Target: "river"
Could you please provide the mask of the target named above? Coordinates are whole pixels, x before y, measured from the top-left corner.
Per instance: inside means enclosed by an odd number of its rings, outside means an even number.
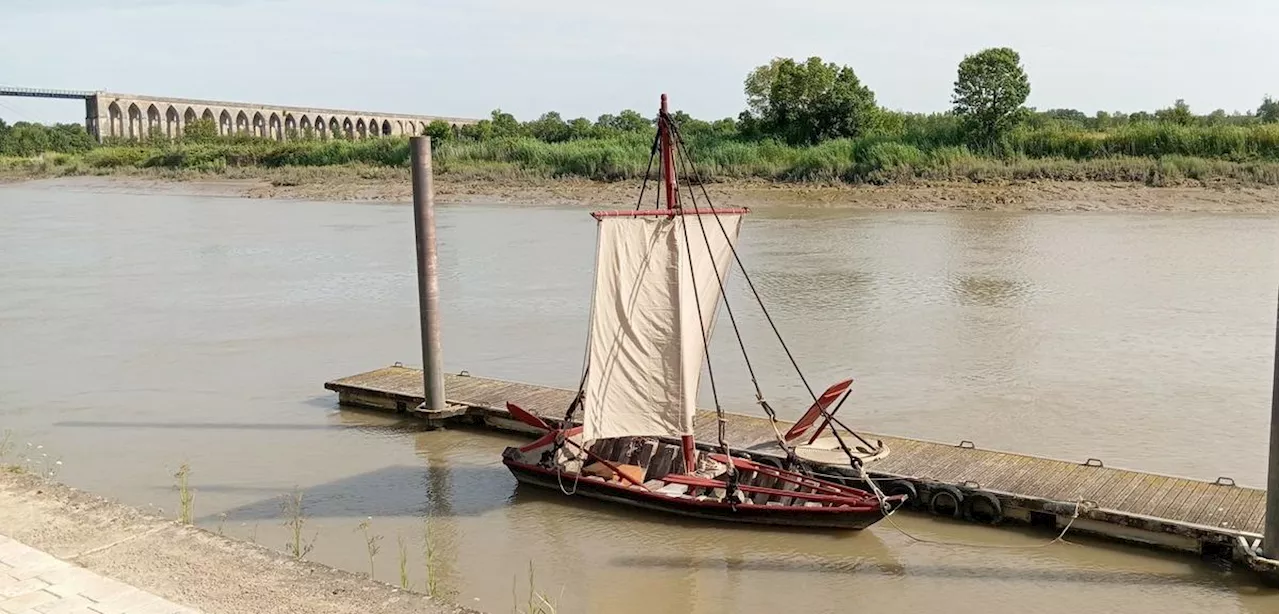
[[[14,452],[68,484],[173,516],[179,506],[173,473],[188,463],[197,522],[207,528],[283,550],[290,537],[281,520],[280,495],[302,488],[311,560],[368,573],[370,560],[360,522],[368,521],[376,578],[397,584],[402,542],[409,581],[423,588],[422,527],[429,514],[437,588],[464,605],[501,613],[526,604],[529,576],[567,612],[842,612],[859,610],[1035,612],[1277,612],[1276,597],[1246,576],[1183,557],[1068,537],[1083,544],[1042,546],[1052,535],[947,522],[916,515],[894,516],[898,526],[924,539],[1022,548],[966,547],[913,542],[886,522],[851,536],[714,527],[564,501],[554,494],[518,489],[498,456],[515,438],[467,430],[427,431],[391,416],[340,409],[322,382],[396,362],[419,364],[412,216],[408,205],[261,200],[20,185],[0,186],[0,425],[13,431]],[[841,414],[858,429],[1073,459],[1100,458],[1110,465],[1210,479],[1223,475],[1254,487],[1264,485],[1277,274],[1277,217],[1269,214],[905,212],[761,207],[744,224],[741,255],[772,316],[815,386],[853,376],[856,390]],[[438,220],[446,370],[573,388],[580,376],[595,224],[581,207],[457,205],[440,207]],[[800,387],[738,275],[728,293],[771,404],[790,418],[804,405]],[[723,317],[712,346],[718,389],[727,409],[751,412],[753,396],[730,329]]]

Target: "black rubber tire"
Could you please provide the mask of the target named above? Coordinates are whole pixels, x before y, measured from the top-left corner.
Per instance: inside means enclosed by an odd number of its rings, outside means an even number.
[[[757,463],[777,469],[782,469],[783,460],[776,457],[760,455],[754,459]]]
[[[916,487],[912,482],[905,480],[893,480],[883,484],[882,492],[887,496],[902,495],[906,495],[907,499],[905,503],[907,506],[919,508],[924,506],[924,502],[920,501]]]
[[[945,484],[934,488],[930,491],[928,508],[931,513],[938,516],[957,518],[961,517],[963,513],[964,497],[957,488]]]
[[[1000,524],[1003,519],[1002,505],[997,497],[987,492],[975,491],[968,493],[964,501],[964,517],[970,521],[984,524],[995,525]]]

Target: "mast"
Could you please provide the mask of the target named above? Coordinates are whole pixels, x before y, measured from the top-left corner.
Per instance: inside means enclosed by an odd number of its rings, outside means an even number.
[[[674,153],[668,109],[668,97],[664,92],[660,98],[660,111],[658,121],[658,128],[660,143],[661,165],[661,174],[667,210],[679,209],[677,183],[674,165]],[[686,434],[681,436],[683,464],[686,474],[692,474],[695,470],[696,451],[692,434]]]
[[[661,165],[661,173],[665,194],[667,209],[678,209],[678,193],[674,165],[674,151],[672,143],[668,111],[668,98],[664,92],[661,97],[658,125],[660,139]]]

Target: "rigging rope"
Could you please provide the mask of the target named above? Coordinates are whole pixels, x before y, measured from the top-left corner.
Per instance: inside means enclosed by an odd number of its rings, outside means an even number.
[[[659,140],[659,132],[655,132],[654,140],[651,146],[651,151],[642,186],[637,202],[636,211],[639,211],[642,204],[645,191],[650,175],[654,158],[658,150]]]
[[[718,428],[718,438],[722,451],[729,460],[726,498],[732,501],[738,493],[738,471],[732,460],[733,456],[726,439],[725,428],[726,422],[723,409],[719,398],[713,370],[706,324],[699,295],[697,279],[695,274],[691,243],[688,232],[687,215],[682,215],[680,223],[689,260],[689,268],[694,299],[704,351],[710,387],[717,416]],[[715,275],[723,297],[723,284],[708,240],[707,245],[708,255],[711,259]],[[668,115],[659,111],[659,134],[664,123],[669,128],[674,124]],[[695,217],[701,222],[697,209],[696,201],[691,201]],[[670,153],[674,159],[676,151],[663,152],[664,157]],[[684,209],[677,203],[676,208]]]
[[[783,349],[787,357],[815,405],[819,404],[817,396],[808,382],[768,311],[744,266],[739,255],[722,223],[717,216],[716,221],[727,241],[735,261],[742,272],[744,279],[761,309],[763,314]],[[838,444],[850,459],[851,465],[856,465],[858,461],[837,430],[830,422],[835,418],[823,408],[819,407],[820,413],[828,419],[828,425]],[[710,205],[710,198],[695,162],[690,157],[689,164],[706,200]],[[673,125],[672,131],[679,148],[687,148],[677,126]],[[771,409],[761,399],[761,403],[772,420],[776,420]],[[854,431],[844,427],[869,447],[874,447]],[[789,464],[794,464],[794,454],[788,447],[787,451]]]
[[[770,424],[778,444],[790,457],[791,451],[787,446],[778,427],[776,415],[765,399],[747,351],[722,279],[717,275],[720,293],[723,299],[730,322],[756,394],[757,403],[761,405],[770,419]],[[676,131],[675,143],[682,170],[688,171],[693,164],[688,155],[682,140]],[[700,213],[696,213],[696,197],[691,182],[686,182],[698,221],[708,252],[712,251],[708,235]],[[724,418],[720,415],[720,437],[724,441]],[[706,200],[708,209],[712,209],[713,205],[707,196]],[[733,242],[729,242],[731,249]]]

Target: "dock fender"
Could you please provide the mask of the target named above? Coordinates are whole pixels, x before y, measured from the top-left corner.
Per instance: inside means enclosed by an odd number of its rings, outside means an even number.
[[[958,488],[945,484],[936,486],[929,492],[928,509],[934,515],[958,518],[962,516],[963,512],[964,497]]]
[[[783,464],[782,460],[774,456],[766,455],[758,455],[753,458],[754,461],[762,465],[768,466],[779,470],[783,469]]]
[[[835,467],[833,472],[841,476],[839,482],[846,486],[863,490],[870,490],[868,484],[861,479],[860,473],[853,469],[848,467]]]
[[[924,503],[919,501],[917,489],[913,483],[907,480],[892,480],[885,483],[881,489],[884,494],[888,496],[903,495],[907,497],[907,505],[915,507],[921,507]]]
[[[964,499],[963,508],[964,517],[970,521],[984,524],[995,525],[999,524],[1003,519],[1002,505],[998,497],[988,492],[982,491],[970,491]]]

